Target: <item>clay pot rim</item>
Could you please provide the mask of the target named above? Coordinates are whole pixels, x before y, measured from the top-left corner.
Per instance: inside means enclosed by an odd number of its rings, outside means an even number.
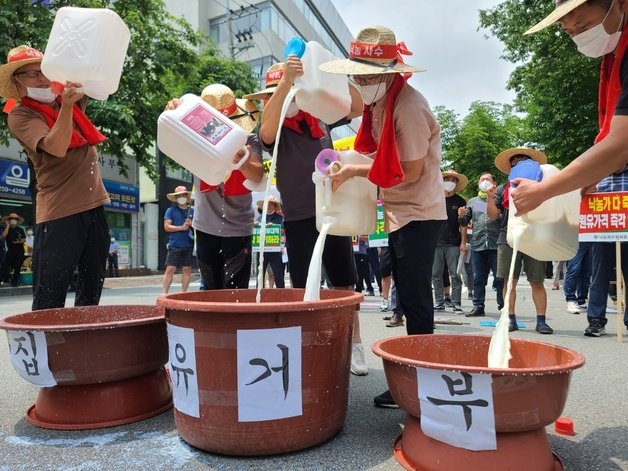
[[[491,374],[493,376],[497,376],[512,375],[514,371],[518,375],[523,375],[557,374],[569,372],[581,367],[585,364],[585,357],[574,350],[548,343],[525,339],[510,339],[512,343],[539,344],[568,352],[573,357],[572,361],[554,366],[523,368],[496,368],[469,366],[455,365],[414,360],[388,353],[381,346],[387,343],[399,339],[406,339],[410,337],[420,337],[417,335],[411,336],[400,336],[383,339],[376,342],[372,345],[372,350],[375,355],[379,356],[384,360],[408,366],[448,371]],[[490,340],[489,336],[473,335],[437,334],[422,334],[421,337],[461,337],[479,339],[483,341]]]
[[[302,301],[264,302],[264,293],[272,289],[262,289],[262,302],[237,302],[233,301],[223,302],[191,301],[184,299],[186,293],[175,293],[157,298],[156,304],[163,308],[182,311],[233,313],[259,313],[261,303],[267,312],[279,313],[309,310],[313,311],[324,310],[335,307],[357,306],[365,299],[361,293],[345,290],[325,290],[325,293],[344,293],[344,296],[332,297],[315,301]],[[217,290],[212,292],[227,292],[235,293],[241,291],[257,291],[250,289],[239,289]],[[271,290],[275,292],[279,289],[304,292],[304,289],[292,288],[275,288]]]
[[[47,309],[36,311],[31,311],[13,315],[0,319],[0,329],[9,331],[52,332],[59,332],[110,329],[115,328],[119,328],[165,322],[165,313],[163,309],[153,305],[141,305],[117,305],[85,306]],[[98,308],[102,309],[113,308],[128,308],[135,309],[139,308],[155,310],[158,315],[136,319],[130,319],[100,322],[73,324],[56,324],[46,325],[24,324],[11,322],[27,316],[43,316],[47,313],[62,310],[66,311],[71,310],[97,309]]]

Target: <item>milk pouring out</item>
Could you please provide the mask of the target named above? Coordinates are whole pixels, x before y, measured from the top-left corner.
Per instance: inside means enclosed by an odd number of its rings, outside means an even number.
[[[297,90],[295,100],[298,108],[306,112],[328,124],[332,124],[348,116],[351,108],[351,99],[348,79],[345,75],[331,74],[319,70],[319,64],[338,59],[333,54],[314,41],[305,42],[300,38],[293,38],[287,44],[285,50],[285,56],[295,55],[301,59],[304,74],[295,80],[294,85]]]
[[[104,100],[111,94],[117,91],[130,38],[130,30],[115,12],[108,9],[64,7],[57,11],[41,64],[41,70],[50,81],[64,84],[68,81],[82,84],[84,94],[96,99]]]
[[[163,111],[158,120],[158,126],[157,145],[162,152],[205,182],[211,185],[218,185],[228,178],[232,170],[240,168],[248,158],[249,153],[246,146],[248,136],[247,132],[224,115],[197,96],[192,94],[187,94],[180,98],[180,104],[176,109]],[[246,153],[235,165],[233,161],[234,157],[241,149]]]

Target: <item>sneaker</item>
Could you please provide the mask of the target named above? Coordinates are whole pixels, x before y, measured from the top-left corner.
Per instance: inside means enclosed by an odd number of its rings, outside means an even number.
[[[453,304],[450,297],[449,296],[445,296],[444,302],[444,306],[453,308]]]
[[[589,326],[584,330],[584,335],[590,337],[599,337],[606,334],[605,329],[604,323],[600,319],[596,318],[589,319]]]
[[[580,307],[577,301],[567,301],[567,309],[566,307],[567,312],[574,314],[580,314]]]
[[[479,306],[475,306],[470,312],[465,314],[465,317],[481,317],[485,316],[485,312],[484,308]]]
[[[362,344],[353,344],[352,354],[351,361],[351,373],[358,376],[363,376],[368,374],[368,367],[365,362],[364,355],[364,350]]]
[[[453,312],[457,314],[463,313],[464,312],[462,308],[459,306],[455,306],[454,304],[453,308]]]
[[[438,305],[434,305],[434,311],[445,311],[445,306],[441,304],[436,304]]]
[[[607,307],[606,309],[606,313],[617,313],[617,308],[615,307]]]
[[[508,331],[511,332],[513,332],[519,330],[519,328],[516,320],[510,319]]]
[[[374,398],[374,404],[376,407],[389,408],[393,408],[397,409],[399,407],[394,400],[389,390],[388,390],[383,393],[379,395]]]
[[[391,318],[386,324],[386,327],[399,327],[404,325],[403,316],[399,314],[394,314]]]
[[[379,308],[381,312],[385,312],[389,311],[390,304],[388,300],[387,299],[383,299],[380,305],[380,308]]]
[[[553,334],[553,329],[545,322],[541,322],[543,323],[537,323],[535,330],[539,333],[542,334]]]
[[[372,290],[367,290],[366,293],[367,296],[375,296],[374,291]]]
[[[580,309],[586,310],[588,307],[588,305],[586,301],[579,301],[577,302]]]

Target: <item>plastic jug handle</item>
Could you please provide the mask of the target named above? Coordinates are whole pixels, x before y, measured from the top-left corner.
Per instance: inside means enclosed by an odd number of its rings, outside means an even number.
[[[243,157],[235,164],[233,164],[232,168],[234,169],[238,169],[247,161],[250,154],[249,150],[247,146],[244,146],[243,149],[245,153]]]
[[[327,176],[326,176],[323,181],[324,189],[324,207],[328,208],[331,206],[332,190],[332,184],[331,179]]]

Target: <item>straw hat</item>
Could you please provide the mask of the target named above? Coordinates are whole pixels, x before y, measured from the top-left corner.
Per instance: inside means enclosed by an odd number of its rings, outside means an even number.
[[[11,219],[17,219],[17,224],[20,225],[24,222],[24,218],[15,213],[12,213],[0,219],[1,222],[6,223]]]
[[[177,197],[181,195],[186,195],[188,204],[191,200],[191,192],[187,190],[188,189],[184,186],[177,186],[174,191],[175,192],[169,193],[167,195],[167,199],[173,202],[176,202]]]
[[[572,11],[586,2],[588,0],[555,0],[555,9],[548,16],[524,33],[525,36],[539,31],[555,23]]]
[[[259,111],[255,103],[249,100],[241,99],[236,99],[234,92],[228,86],[220,84],[213,84],[204,88],[201,94],[201,98],[207,103],[229,118],[241,127],[248,133],[252,132],[256,127],[258,123]]]
[[[21,45],[10,50],[7,56],[7,64],[0,66],[0,96],[7,98],[19,99],[27,93],[25,87],[13,79],[13,75],[19,68],[32,63],[40,63],[43,58],[43,54],[38,50],[25,45]]]
[[[546,164],[548,160],[546,155],[542,152],[534,149],[523,147],[517,147],[515,148],[507,149],[499,154],[495,159],[495,165],[503,174],[509,174],[511,169],[510,159],[517,155],[524,155],[528,156],[541,165]]]
[[[464,175],[459,173],[454,170],[447,170],[442,172],[443,180],[447,176],[457,178],[457,183],[454,189],[453,193],[457,193],[462,190],[467,186],[469,182],[468,178]]]
[[[274,195],[270,195],[268,201],[269,205],[273,202],[276,206],[276,211],[281,211],[281,205]],[[263,199],[257,201],[257,206],[262,209],[264,200]]]
[[[253,100],[260,100],[267,99],[269,94],[273,94],[277,86],[284,74],[284,63],[277,63],[270,66],[267,70],[265,77],[265,84],[266,88],[257,92],[243,96],[244,99]]]
[[[373,26],[361,30],[358,34],[356,40],[350,43],[349,59],[343,59],[327,62],[320,65],[320,70],[331,73],[349,75],[364,75],[394,73],[406,73],[423,72],[425,69],[404,64],[401,54],[412,55],[403,42],[397,43],[395,35],[389,28],[382,26]]]

